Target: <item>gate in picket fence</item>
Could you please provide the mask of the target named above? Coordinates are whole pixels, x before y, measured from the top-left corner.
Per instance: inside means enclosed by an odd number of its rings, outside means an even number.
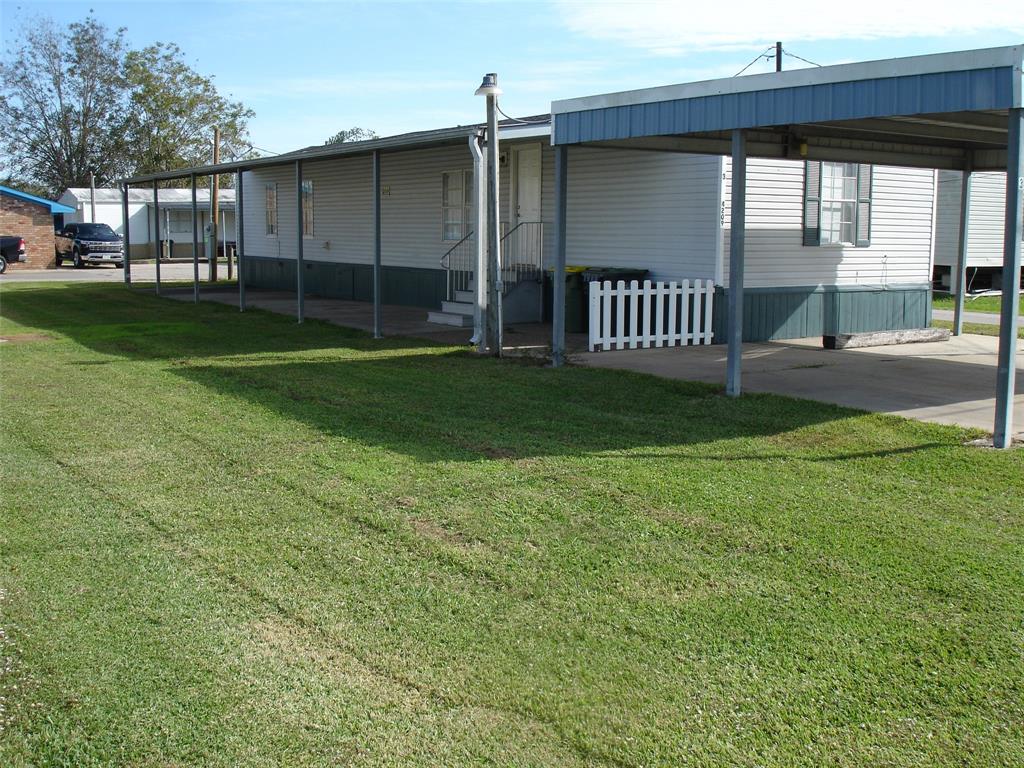
[[[665,282],[626,282],[594,281],[589,283],[589,351],[633,348],[710,344],[712,340],[713,301],[715,289],[713,280],[685,280]]]

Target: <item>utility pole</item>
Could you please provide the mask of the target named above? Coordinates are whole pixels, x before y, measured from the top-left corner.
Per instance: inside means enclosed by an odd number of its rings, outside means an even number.
[[[782,41],[777,41],[775,45],[775,72],[782,72]]]
[[[212,177],[211,191],[210,224],[211,228],[210,237],[212,252],[209,264],[209,282],[217,282],[218,231],[219,215],[219,175],[215,174]],[[218,165],[220,161],[220,128],[215,126],[213,144],[213,164]]]
[[[90,191],[91,213],[91,222],[96,224],[96,200],[95,177],[94,173],[90,171],[89,179],[90,177]]]

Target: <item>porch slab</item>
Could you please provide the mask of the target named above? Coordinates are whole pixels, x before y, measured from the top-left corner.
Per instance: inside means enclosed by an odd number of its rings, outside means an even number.
[[[817,339],[744,344],[742,385],[745,392],[766,392],[827,402],[869,411],[887,413],[925,421],[977,428],[990,432],[993,428],[998,338],[968,334],[942,342],[825,351]],[[586,366],[631,370],[675,379],[724,384],[726,373],[726,346],[709,346],[630,350],[576,354],[572,361]],[[1015,437],[1024,439],[1024,342],[1018,341],[1018,365],[1014,406]]]
[[[428,309],[397,305],[382,305],[382,318],[385,335],[418,338],[446,345],[469,345],[474,329],[440,325],[427,322]],[[373,332],[373,306],[368,302],[306,296],[304,309],[306,318],[319,320],[369,333]],[[509,354],[528,355],[550,355],[551,327],[549,323],[512,324],[506,328],[504,351]],[[247,306],[293,317],[297,311],[295,293],[248,289],[247,294]],[[207,284],[200,287],[200,300],[238,306],[237,288],[224,289]],[[164,289],[163,294],[169,298],[192,302],[193,294],[191,285],[186,288],[179,286]],[[587,336],[583,334],[567,334],[567,348],[571,353],[587,349]]]

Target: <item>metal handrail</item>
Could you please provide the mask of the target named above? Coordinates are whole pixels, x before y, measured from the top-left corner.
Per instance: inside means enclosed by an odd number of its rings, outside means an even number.
[[[501,265],[503,293],[507,295],[516,285],[525,280],[537,280],[543,268],[543,221],[523,221],[501,234]],[[476,270],[476,248],[468,248],[467,244],[475,240],[472,230],[447,250],[440,260],[441,267],[446,270],[447,300],[455,301],[457,292],[469,290]],[[502,222],[502,230],[507,225]]]
[[[468,240],[474,236],[474,231],[469,231],[466,235],[451,247],[440,259],[440,263],[443,268],[448,269],[449,267],[449,258],[451,254]]]

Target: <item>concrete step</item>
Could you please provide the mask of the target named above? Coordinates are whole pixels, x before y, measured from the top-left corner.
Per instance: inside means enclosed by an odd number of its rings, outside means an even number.
[[[442,301],[441,311],[445,313],[467,315],[472,316],[474,312],[474,305],[470,303],[458,301]]]
[[[471,304],[475,302],[475,290],[458,290],[454,292],[456,301],[464,303],[469,303]]]
[[[444,312],[431,311],[428,314],[427,322],[432,323],[460,327],[472,327],[473,323],[473,319],[472,315],[467,315]]]

